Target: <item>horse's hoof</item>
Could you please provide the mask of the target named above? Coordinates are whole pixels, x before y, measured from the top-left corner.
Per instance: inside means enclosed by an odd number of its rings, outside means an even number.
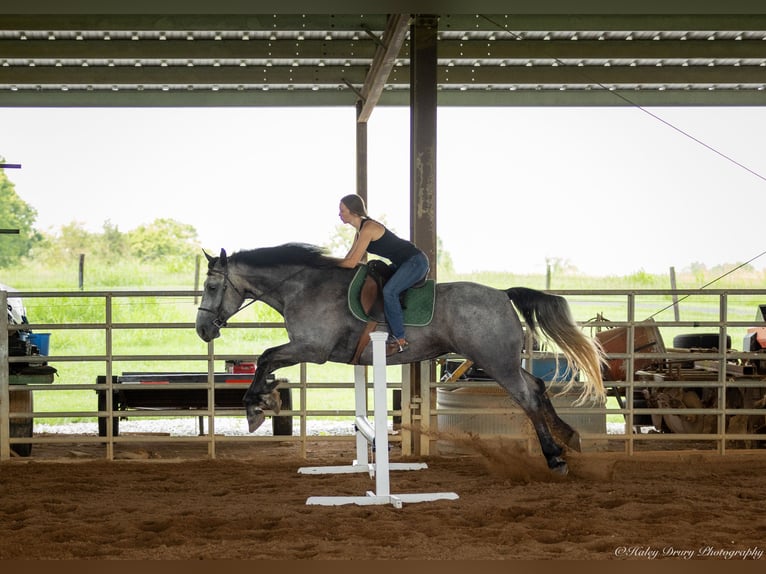
[[[265,420],[265,413],[259,408],[255,408],[249,407],[246,409],[247,413],[247,417],[250,434],[251,433],[255,432],[261,425]]]
[[[550,470],[557,474],[561,476],[566,476],[569,471],[568,466],[565,460],[564,460],[557,457],[548,463]]]
[[[274,414],[279,414],[281,407],[281,398],[277,390],[273,390],[270,394],[263,394],[258,397],[260,398],[259,407],[260,407],[266,410],[270,410],[274,412]]]

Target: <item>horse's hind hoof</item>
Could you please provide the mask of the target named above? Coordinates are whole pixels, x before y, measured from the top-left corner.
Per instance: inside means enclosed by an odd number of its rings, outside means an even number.
[[[566,461],[560,458],[556,457],[548,462],[548,465],[551,471],[561,476],[566,476],[569,471]]]

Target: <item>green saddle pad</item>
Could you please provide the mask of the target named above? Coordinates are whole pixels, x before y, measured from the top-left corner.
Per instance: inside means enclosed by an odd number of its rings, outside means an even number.
[[[405,294],[404,324],[408,326],[427,326],[432,321],[435,302],[435,283],[434,279],[428,279],[422,287],[408,289]],[[367,321],[371,318],[362,309],[360,299],[360,292],[368,271],[366,265],[360,265],[348,289],[348,301],[349,309],[356,318],[362,321]]]

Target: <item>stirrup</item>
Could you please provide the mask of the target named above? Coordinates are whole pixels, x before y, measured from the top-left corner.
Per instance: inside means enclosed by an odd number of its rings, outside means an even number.
[[[399,343],[398,339],[390,336],[386,344],[386,348],[388,356],[406,351],[409,347],[409,342],[405,339],[403,344]]]

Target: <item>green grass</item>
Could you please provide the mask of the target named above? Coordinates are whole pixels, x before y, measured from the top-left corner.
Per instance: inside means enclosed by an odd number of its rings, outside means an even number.
[[[181,329],[117,329],[113,331],[112,350],[115,355],[182,355],[181,360],[118,361],[112,365],[112,374],[133,371],[156,372],[207,372],[207,362],[182,359],[184,355],[205,355],[208,347],[190,327]],[[150,265],[127,261],[107,265],[91,264],[85,269],[85,291],[119,291],[192,290],[195,285],[195,265],[193,259],[188,266],[176,265],[169,269],[161,264]],[[194,323],[198,303],[191,297],[114,297],[111,310],[113,323]],[[40,324],[103,323],[108,315],[103,297],[72,297],[56,298],[27,297],[25,303],[30,322]],[[77,262],[71,260],[56,267],[42,267],[29,263],[2,271],[0,281],[24,292],[62,291],[77,292]],[[587,277],[575,274],[554,276],[550,287],[555,290],[669,289],[667,277],[639,273],[625,277]],[[268,347],[286,342],[286,335],[283,329],[229,329],[215,343],[216,354],[255,356]],[[90,356],[106,354],[106,337],[103,330],[85,327],[74,330],[51,329],[51,356]],[[583,322],[601,316],[612,321],[626,321],[626,296],[567,295],[575,320]],[[96,411],[96,393],[92,390],[36,391],[34,399],[36,412]],[[459,275],[440,272],[440,281],[469,280],[500,288],[517,285],[545,289],[545,276],[493,273]],[[53,364],[59,371],[55,384],[93,384],[98,376],[107,373],[104,361],[59,361]],[[307,408],[327,411],[353,409],[353,389],[318,389],[309,392]],[[696,294],[680,303],[681,319],[685,321],[718,321],[718,296]],[[673,309],[660,311],[672,303],[670,296],[643,295],[636,298],[636,319],[653,316],[656,321],[673,321]],[[307,365],[309,382],[353,382],[353,368],[346,365],[327,364],[321,366]],[[728,300],[728,321],[752,321],[758,304],[766,302],[766,298],[731,295]],[[711,289],[760,289],[764,284],[763,273],[737,272],[712,285]],[[237,315],[237,322],[279,322],[282,317],[262,303],[256,303]],[[681,274],[677,277],[679,289],[696,288],[710,281],[712,276]],[[674,335],[692,329],[677,327],[662,327],[665,346],[670,346]],[[300,378],[300,367],[279,370],[276,375],[297,383]],[[733,347],[739,348],[746,330],[745,326],[730,328]],[[389,369],[390,380],[401,381],[400,367]],[[294,408],[299,409],[298,393],[294,393]],[[224,371],[223,363],[216,365],[216,372]],[[94,420],[86,416],[68,420]]]

